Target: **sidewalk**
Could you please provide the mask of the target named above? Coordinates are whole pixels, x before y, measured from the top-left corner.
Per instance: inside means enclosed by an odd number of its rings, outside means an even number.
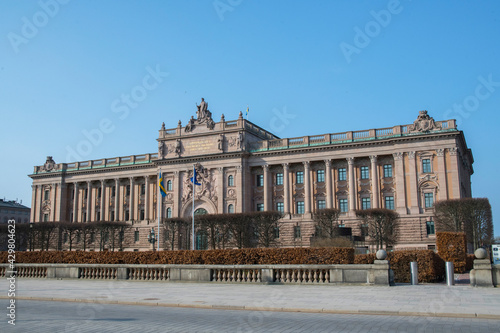
[[[156,306],[205,308],[234,309],[258,311],[320,312],[350,314],[370,314],[416,316],[428,316],[500,319],[500,288],[475,288],[465,285],[447,286],[443,284],[399,285],[391,287],[371,286],[289,285],[250,285],[240,284],[194,283],[133,282],[121,281],[28,279],[18,278],[16,284],[16,299],[49,300]],[[8,282],[3,278],[0,282],[0,303],[4,303],[7,298]]]

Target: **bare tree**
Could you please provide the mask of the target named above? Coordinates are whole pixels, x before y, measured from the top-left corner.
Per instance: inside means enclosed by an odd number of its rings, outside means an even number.
[[[163,220],[163,229],[165,237],[166,243],[165,247],[170,245],[171,250],[174,250],[175,243],[179,238],[180,231],[182,230],[187,221],[183,218],[167,218]]]
[[[280,212],[270,211],[265,212],[258,212],[253,214],[252,221],[252,225],[254,233],[257,237],[257,241],[258,245],[265,248],[277,245],[279,240],[276,236],[276,231],[282,224],[278,221],[282,218],[282,214]]]
[[[34,223],[32,229],[34,244],[35,248],[38,248],[43,251],[44,250],[48,251],[51,247],[55,248],[54,244],[58,243],[58,232],[59,222],[40,222],[38,223]]]
[[[454,199],[450,200],[446,200],[435,202],[434,206],[436,229],[437,231],[460,232],[464,232],[464,221],[466,218],[467,212],[466,214],[467,208],[463,204],[463,199]]]
[[[73,247],[73,243],[76,241],[78,236],[81,232],[84,223],[66,222],[59,222],[59,234],[63,236],[63,237],[67,237],[67,241],[69,242],[69,251],[71,251]]]
[[[234,242],[235,246],[240,249],[243,248],[252,247],[252,230],[251,226],[252,218],[252,213],[241,213],[237,214],[231,214],[231,217],[229,221],[229,230]]]
[[[381,249],[384,245],[392,245],[396,243],[398,235],[399,218],[399,214],[391,210],[383,208],[379,208],[375,209],[356,210],[356,216],[362,218],[363,224],[367,225],[367,234],[375,243],[377,249]]]
[[[318,238],[327,238],[331,239],[338,236],[340,209],[322,209],[313,214],[313,221],[315,222],[316,232],[315,236]]]

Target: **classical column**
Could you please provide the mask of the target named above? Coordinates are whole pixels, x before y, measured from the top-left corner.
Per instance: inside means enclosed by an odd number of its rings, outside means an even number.
[[[79,206],[78,193],[79,195],[78,183],[75,182],[74,185],[73,211],[73,221],[71,222],[78,222],[78,213],[79,209],[78,204]]]
[[[400,214],[407,214],[406,205],[406,201],[405,178],[403,160],[404,156],[402,152],[396,152],[398,153],[393,153],[395,169],[396,194],[396,203],[395,207],[397,212]]]
[[[304,163],[303,161],[304,169],[304,194],[305,198],[304,202],[305,208],[305,214],[307,214],[311,213],[311,198],[310,177],[310,165],[309,161],[305,161]]]
[[[67,221],[65,213],[66,211],[65,206],[66,208],[67,204],[65,197],[66,191],[66,184],[62,182],[59,185],[59,190],[58,195],[56,200],[55,211],[55,220],[58,221],[62,221],[61,218],[65,221]]]
[[[135,211],[134,206],[135,202],[134,197],[134,178],[132,177],[130,177],[130,188],[129,207],[129,220],[135,220],[134,213]]]
[[[92,190],[91,181],[87,181],[87,194],[86,213],[86,220],[85,222],[91,221],[91,205],[92,201],[91,200],[92,194]]]
[[[35,213],[39,204],[36,200],[36,193],[37,187],[36,185],[32,185],[32,201],[30,215],[30,222],[35,222]]]
[[[444,149],[437,149],[436,152],[437,153],[438,171],[439,194],[439,198],[435,198],[438,200],[446,200],[449,198],[448,193],[448,188],[446,172],[446,166],[445,162]]]
[[[38,203],[35,216],[36,222],[40,222],[43,221],[42,212],[43,202],[43,198],[42,193],[44,192],[43,190],[43,186],[41,185],[39,185],[37,189],[37,203]]]
[[[263,171],[264,191],[264,211],[269,211],[270,209],[269,200],[271,196],[269,192],[270,192],[269,187],[269,165],[265,164],[267,165],[263,165]]]
[[[52,183],[51,188],[51,204],[50,217],[50,221],[56,221],[55,207],[56,201],[57,184],[56,183]]]
[[[235,212],[238,213],[242,213],[244,210],[243,193],[247,190],[245,185],[243,183],[243,165],[239,165],[235,167],[237,168],[235,183],[237,191],[237,204],[235,208]]]
[[[420,212],[419,204],[418,185],[417,181],[418,179],[416,159],[416,154],[413,150],[407,153],[408,157],[409,178],[410,198],[410,214],[419,214]]]
[[[119,221],[119,211],[120,213],[119,204],[119,199],[120,185],[119,178],[115,178],[115,194],[114,213],[114,219],[115,221]]]
[[[180,201],[181,203],[181,198],[182,180],[179,171],[174,171],[174,177],[173,186],[174,196],[173,198],[174,202],[174,206],[172,212],[172,217],[180,217],[181,211],[180,213],[181,206]]]
[[[218,170],[217,189],[217,198],[218,214],[222,214],[226,212],[224,208],[224,168],[219,166]]]
[[[145,177],[144,175],[145,187],[145,193],[144,210],[144,219],[148,220],[149,218],[149,177],[147,174]]]
[[[379,201],[380,195],[379,182],[379,178],[377,161],[377,157],[376,155],[372,155],[371,157],[370,155],[371,167],[372,195],[373,199],[372,208],[379,208],[380,206]]]
[[[332,172],[331,165],[331,161],[329,160],[325,160],[325,176],[326,196],[326,208],[330,209],[333,208],[332,203],[332,181],[331,170]]]
[[[283,167],[283,183],[284,203],[284,213],[289,215],[290,211],[290,199],[289,178],[289,164],[284,162]]]
[[[354,161],[354,157],[349,157],[347,158],[348,166],[348,177],[349,199],[349,215],[355,215],[354,211],[355,211],[357,206],[356,204],[356,200],[357,192],[355,178]]]
[[[104,221],[104,218],[106,210],[105,198],[106,194],[105,180],[103,178],[101,181],[101,193],[100,212],[100,221]]]
[[[458,165],[459,153],[458,148],[454,147],[448,149],[450,157],[450,168],[449,172],[451,173],[451,192],[449,195],[449,199],[460,199],[460,183],[461,183],[460,179],[459,164]]]

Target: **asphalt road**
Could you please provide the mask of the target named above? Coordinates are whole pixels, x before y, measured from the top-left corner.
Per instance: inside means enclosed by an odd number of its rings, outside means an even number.
[[[500,332],[500,320],[465,318],[420,317],[359,315],[286,312],[271,312],[205,309],[89,303],[20,300],[16,301],[16,326],[7,323],[8,317],[4,314],[0,323],[0,332],[37,332],[44,333],[63,332],[72,333],[95,332],[132,332],[136,333],[151,332],[261,332],[468,332]],[[1,299],[0,304],[6,314],[7,300]]]

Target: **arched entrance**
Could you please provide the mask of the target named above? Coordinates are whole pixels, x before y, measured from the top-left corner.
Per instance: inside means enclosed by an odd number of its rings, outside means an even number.
[[[204,230],[200,230],[196,232],[196,250],[207,250],[208,248],[208,236],[206,231]],[[199,208],[195,210],[194,215],[205,215],[209,213],[203,208]]]

